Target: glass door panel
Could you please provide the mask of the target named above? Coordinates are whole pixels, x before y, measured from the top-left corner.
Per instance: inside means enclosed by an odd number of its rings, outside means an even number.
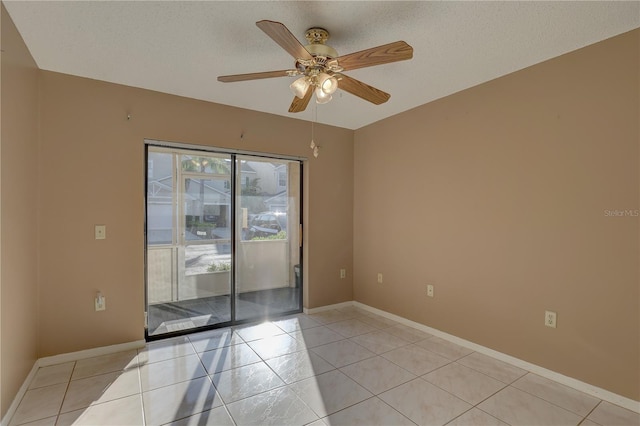
[[[177,299],[177,266],[178,247],[175,210],[176,202],[176,158],[172,152],[160,149],[153,149],[149,147],[147,157],[146,230],[146,280],[147,322],[148,334],[152,335],[167,331],[167,322],[177,319],[172,305]]]
[[[195,178],[184,172],[183,176],[182,211],[182,238],[179,250],[178,299],[188,312],[189,318],[186,324],[189,328],[206,326],[231,321],[231,244],[230,240],[231,224],[230,218],[231,196],[224,189],[230,178],[229,174],[210,178]]]
[[[236,300],[235,305],[236,321],[258,319],[280,314],[299,311],[301,306],[300,246],[298,237],[300,220],[299,204],[300,163],[296,161],[279,160],[245,156],[236,156],[236,163],[236,237],[235,278]]]
[[[147,311],[148,336],[153,336],[223,323],[231,321],[231,187],[231,156],[206,153],[190,153],[162,148],[148,147],[147,208]]]

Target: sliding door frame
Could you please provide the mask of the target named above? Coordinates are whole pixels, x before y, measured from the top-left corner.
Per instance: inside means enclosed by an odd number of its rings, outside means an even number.
[[[304,214],[304,163],[308,158],[267,153],[222,148],[145,139],[144,144],[144,248],[144,332],[146,341],[153,341],[203,331],[254,322],[259,318],[253,318],[242,320],[236,320],[237,307],[236,302],[237,295],[236,272],[237,240],[236,236],[237,216],[237,203],[236,198],[238,166],[236,160],[238,156],[248,156],[266,159],[294,161],[299,163],[298,208],[299,215],[298,219],[300,230],[297,242],[290,241],[290,244],[297,243],[299,251],[300,279],[301,283],[298,298],[299,309],[278,313],[273,317],[279,317],[303,312],[304,291],[302,271],[304,270],[303,244]],[[230,190],[231,200],[229,212],[230,218],[230,242],[232,265],[230,272],[230,321],[154,335],[149,335],[148,322],[148,303],[149,299],[148,280],[148,231],[147,227],[148,199],[148,164],[150,147],[161,148],[196,153],[229,155],[231,159],[230,182]],[[175,230],[181,219],[174,210],[172,222]],[[176,176],[174,176],[174,193],[172,197],[175,202],[177,185],[181,185]],[[179,244],[180,237],[172,233],[172,244]]]

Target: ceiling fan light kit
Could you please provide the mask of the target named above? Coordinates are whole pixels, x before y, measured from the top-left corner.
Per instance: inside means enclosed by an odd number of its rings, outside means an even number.
[[[283,24],[278,22],[263,20],[255,24],[295,59],[295,69],[222,76],[217,77],[219,82],[233,82],[276,77],[300,77],[289,86],[295,96],[288,111],[294,113],[304,111],[314,93],[318,104],[324,104],[330,101],[338,88],[377,105],[384,103],[390,98],[389,94],[343,74],[343,71],[389,63],[413,58],[413,48],[404,41],[400,41],[345,55],[339,56],[337,50],[325,44],[330,35],[326,29],[315,27],[306,30],[305,37],[309,44],[304,47]]]
[[[290,86],[290,88],[294,95],[298,97],[299,99],[303,99],[310,85],[307,77],[301,77],[293,82]]]
[[[317,78],[318,87],[323,92],[330,95],[334,93],[338,88],[338,79],[335,77],[325,73],[320,73]]]
[[[332,98],[331,94],[326,93],[319,87],[318,86],[315,90],[316,99],[316,103],[321,104],[325,104],[329,102]]]
[[[338,88],[338,79],[335,77],[323,72],[316,75],[304,76],[294,81],[290,86],[290,88],[295,96],[302,100],[310,86],[315,87],[316,101],[319,104],[323,104],[329,102],[333,96],[331,96]]]

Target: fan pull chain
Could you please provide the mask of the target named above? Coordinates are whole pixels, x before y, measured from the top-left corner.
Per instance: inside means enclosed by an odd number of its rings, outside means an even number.
[[[313,149],[314,149],[316,145],[315,146],[314,137],[314,122],[312,119],[311,128],[311,139],[310,148]]]
[[[314,158],[318,158],[319,154],[319,146],[315,143],[314,138],[314,127],[315,123],[317,120],[317,105],[314,105],[314,116],[312,120],[311,127],[311,140],[310,147],[313,151]]]

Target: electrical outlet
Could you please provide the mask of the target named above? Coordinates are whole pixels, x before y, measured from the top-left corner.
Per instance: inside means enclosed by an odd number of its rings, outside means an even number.
[[[434,296],[434,286],[432,285],[427,285],[427,296],[433,298]]]
[[[378,273],[377,276],[377,280],[379,284],[382,284],[383,282],[383,277],[382,273]]]
[[[96,295],[95,300],[95,311],[102,311],[106,310],[106,298],[100,293],[102,292],[98,292]]]
[[[551,327],[552,328],[556,328],[557,326],[557,316],[556,312],[550,311],[545,311],[545,326]]]
[[[95,239],[98,240],[102,239],[106,239],[106,225],[95,225],[95,230],[94,228],[95,234]]]
[[[346,269],[342,268],[341,270],[340,268],[340,278],[342,279],[346,278]]]

